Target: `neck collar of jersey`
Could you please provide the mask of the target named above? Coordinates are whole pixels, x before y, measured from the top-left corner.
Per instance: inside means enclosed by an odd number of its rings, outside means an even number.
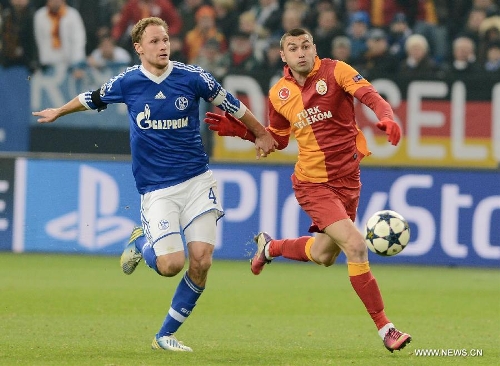
[[[159,84],[163,81],[169,76],[173,69],[173,63],[170,59],[168,66],[166,70],[162,75],[158,76],[157,76],[146,70],[142,64],[141,63],[140,69],[146,77],[147,77],[152,81],[158,84]]]
[[[319,69],[321,65],[321,59],[317,56],[315,56],[315,60],[313,68],[309,74],[307,75],[307,79],[308,78],[316,73]],[[291,70],[288,65],[285,65],[284,69],[284,73],[285,79],[294,80],[295,80],[292,73],[291,74]]]

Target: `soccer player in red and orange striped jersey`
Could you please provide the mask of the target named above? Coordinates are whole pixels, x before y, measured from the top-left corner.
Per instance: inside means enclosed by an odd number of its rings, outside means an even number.
[[[251,270],[257,276],[273,258],[280,256],[297,261],[311,261],[328,267],[333,264],[342,250],[346,255],[349,278],[353,288],[363,303],[374,322],[386,348],[391,352],[401,349],[411,341],[411,336],[397,330],[385,314],[381,293],[369,266],[367,249],[363,236],[354,224],[361,188],[359,164],[362,158],[370,154],[364,136],[355,123],[354,98],[371,108],[379,119],[377,127],[386,132],[389,142],[397,146],[402,132],[393,119],[392,108],[369,83],[353,68],[344,62],[328,59],[319,59],[311,34],[303,29],[293,29],[281,37],[281,57],[286,64],[283,76],[269,91],[269,130],[281,149],[287,146],[291,133],[295,136],[299,149],[298,159],[291,179],[296,198],[301,207],[313,220],[309,230],[317,235],[288,239],[272,239],[266,232],[256,235],[257,251],[251,262]],[[221,136],[238,136],[253,142],[253,134],[233,116],[208,113],[205,122]]]

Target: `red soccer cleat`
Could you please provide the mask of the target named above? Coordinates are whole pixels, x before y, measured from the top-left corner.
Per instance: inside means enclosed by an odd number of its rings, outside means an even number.
[[[272,239],[267,233],[261,232],[253,238],[257,246],[257,250],[254,256],[250,262],[251,266],[251,270],[254,275],[259,275],[262,270],[266,264],[271,262],[271,260],[267,259],[265,255],[265,247]]]
[[[390,328],[387,332],[385,336],[383,341],[384,345],[391,353],[395,350],[400,350],[404,348],[407,344],[411,342],[411,337],[409,334],[401,332],[394,328]]]

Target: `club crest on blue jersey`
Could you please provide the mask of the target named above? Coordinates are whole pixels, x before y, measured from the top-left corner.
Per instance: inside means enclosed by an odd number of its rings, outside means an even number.
[[[182,96],[183,97],[178,97],[175,102],[175,105],[178,110],[185,110],[188,106],[189,103],[187,98]]]

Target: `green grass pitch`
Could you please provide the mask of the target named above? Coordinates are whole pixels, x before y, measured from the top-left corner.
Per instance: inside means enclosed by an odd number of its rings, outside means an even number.
[[[388,315],[397,327],[412,334],[414,340],[403,350],[392,354],[385,350],[372,322],[350,285],[345,264],[341,263],[327,269],[312,264],[279,262],[270,264],[259,276],[252,276],[247,261],[215,261],[211,270],[206,290],[193,313],[176,335],[195,350],[192,354],[150,350],[150,344],[169,307],[171,296],[180,278],[161,278],[142,263],[132,276],[121,274],[118,257],[0,253],[0,365],[114,365],[299,365],[498,365],[500,358],[500,269],[447,268],[371,265],[382,291]],[[417,355],[418,350],[437,350],[448,355],[426,356]],[[471,350],[483,356],[470,356]]]

